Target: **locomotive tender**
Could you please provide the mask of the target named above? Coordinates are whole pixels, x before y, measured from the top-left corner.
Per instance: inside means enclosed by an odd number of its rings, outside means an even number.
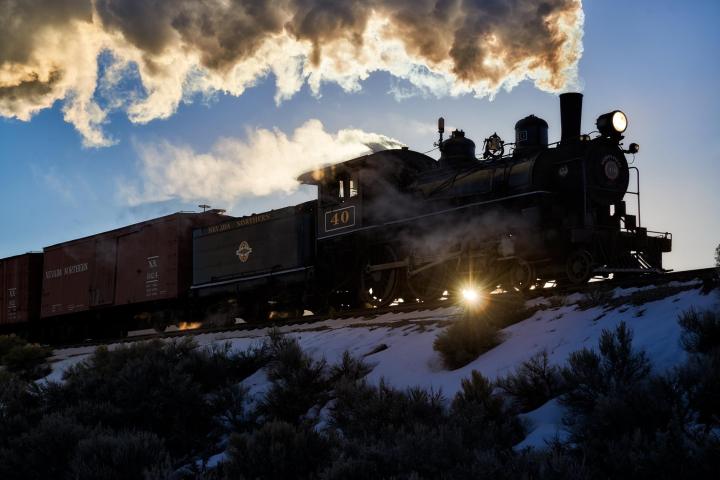
[[[444,120],[439,119],[439,160],[405,148],[381,151],[305,173],[297,179],[304,184],[317,186],[318,200],[241,218],[226,217],[216,210],[200,214],[176,214],[44,249],[44,253],[1,259],[0,327],[41,321],[41,325],[65,320],[120,324],[130,329],[130,319],[146,318],[185,319],[219,310],[229,318],[263,319],[272,313],[299,314],[306,308],[317,312],[333,308],[387,305],[399,297],[407,301],[431,301],[466,286],[526,290],[553,281],[557,284],[583,284],[594,276],[630,275],[662,271],[662,253],[671,251],[671,234],[650,232],[639,224],[639,171],[627,163],[626,154],[637,154],[638,144],[622,145],[628,118],[618,109],[597,118],[597,136],[581,134],[582,94],[560,94],[562,140],[548,144],[548,123],[532,114],[516,123],[514,143],[506,143],[495,134],[484,140],[484,152],[478,159],[473,141],[457,130],[444,140]],[[637,216],[629,213],[624,199],[628,193],[637,198]],[[631,176],[636,182],[635,191],[629,191]]]

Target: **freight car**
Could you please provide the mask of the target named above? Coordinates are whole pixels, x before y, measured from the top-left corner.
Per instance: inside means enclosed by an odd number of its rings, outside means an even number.
[[[42,253],[29,253],[0,260],[0,331],[12,331],[25,326],[32,320],[39,317],[42,265]]]
[[[44,337],[57,338],[64,335],[72,337],[114,335],[121,331],[151,324],[158,326],[171,322],[188,309],[187,300],[192,277],[192,229],[223,221],[224,217],[217,209],[203,213],[177,213],[83,238],[46,247],[43,254],[40,306],[38,325]]]

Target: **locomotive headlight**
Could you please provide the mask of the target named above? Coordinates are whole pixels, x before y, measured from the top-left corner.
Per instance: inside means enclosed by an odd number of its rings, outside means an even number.
[[[596,125],[601,134],[608,136],[617,136],[621,134],[626,130],[628,123],[627,116],[621,111],[618,110],[602,115],[597,119]]]

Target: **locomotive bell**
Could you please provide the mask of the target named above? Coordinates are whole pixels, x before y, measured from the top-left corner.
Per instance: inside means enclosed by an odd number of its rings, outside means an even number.
[[[441,143],[441,155],[439,160],[441,167],[452,166],[456,166],[460,164],[476,161],[475,147],[475,143],[471,140],[465,137],[464,131],[460,130],[454,130],[449,138]]]

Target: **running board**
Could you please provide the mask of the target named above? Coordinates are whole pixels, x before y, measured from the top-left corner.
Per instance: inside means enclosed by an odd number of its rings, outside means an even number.
[[[592,273],[666,273],[672,270],[666,270],[659,268],[607,268],[603,267],[601,268],[596,268]]]

